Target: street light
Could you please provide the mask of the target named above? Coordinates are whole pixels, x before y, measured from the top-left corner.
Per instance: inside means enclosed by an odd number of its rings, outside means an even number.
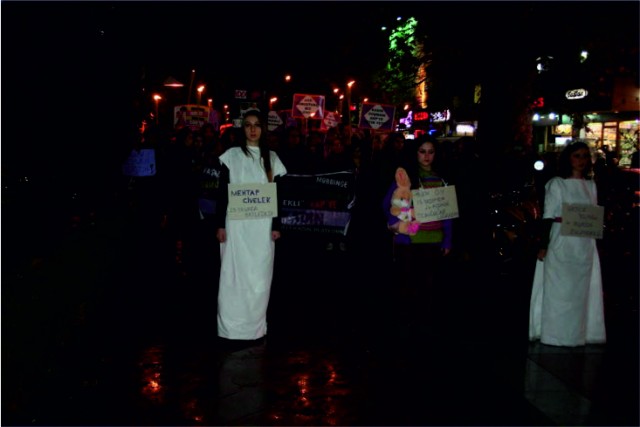
[[[201,100],[202,94],[205,88],[205,86],[203,85],[201,85],[197,87],[197,94],[198,92],[197,99],[197,104],[198,106],[201,105]]]
[[[192,88],[195,77],[196,70],[192,68],[190,82],[187,99],[187,104],[190,104]]]
[[[350,140],[352,135],[351,124],[351,89],[353,85],[355,82],[355,80],[353,80],[347,83],[347,94],[348,114],[348,132],[349,138]]]
[[[270,111],[273,110],[273,104],[279,99],[276,97],[271,97],[269,101],[269,109]]]
[[[170,87],[177,88],[182,87],[185,85],[174,78],[170,76],[164,81],[163,85],[166,87]]]
[[[153,98],[155,102],[155,120],[157,126],[159,122],[159,101],[163,98],[159,95],[154,93]]]

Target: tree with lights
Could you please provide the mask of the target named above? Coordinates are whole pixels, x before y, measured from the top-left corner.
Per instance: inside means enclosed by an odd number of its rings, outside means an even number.
[[[430,54],[425,51],[426,36],[418,34],[418,22],[415,18],[411,17],[391,31],[389,38],[388,62],[385,68],[374,75],[373,80],[382,92],[386,102],[397,105],[403,104],[418,97],[422,108],[426,108],[426,96],[429,85],[429,80],[426,70],[430,63]]]

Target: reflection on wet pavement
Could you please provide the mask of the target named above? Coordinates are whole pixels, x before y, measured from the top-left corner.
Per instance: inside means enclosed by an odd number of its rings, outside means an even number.
[[[579,421],[587,425],[634,420],[633,405],[633,381],[614,387],[614,380],[602,381],[603,371],[617,379],[622,371],[633,372],[633,357],[620,358],[620,343],[638,334],[612,323],[612,342],[599,352],[559,351],[529,344],[526,338],[527,290],[517,277],[497,278],[488,286],[477,281],[489,272],[456,267],[436,297],[442,302],[427,322],[423,312],[407,313],[389,307],[393,292],[393,272],[378,258],[358,254],[358,246],[351,244],[347,253],[280,246],[269,312],[269,334],[265,342],[243,348],[227,348],[216,338],[215,271],[208,264],[216,249],[202,250],[199,260],[175,263],[175,244],[156,235],[133,238],[107,232],[69,248],[66,254],[25,279],[30,286],[42,285],[37,304],[21,302],[26,308],[47,307],[42,301],[59,303],[51,285],[60,287],[80,256],[84,265],[93,265],[94,276],[85,270],[77,286],[94,286],[90,297],[82,298],[68,312],[69,320],[53,340],[37,328],[15,322],[28,316],[8,318],[15,330],[3,336],[9,345],[3,347],[3,425],[303,425],[556,425]],[[559,414],[544,387],[560,382],[561,398],[577,404],[574,415]]]

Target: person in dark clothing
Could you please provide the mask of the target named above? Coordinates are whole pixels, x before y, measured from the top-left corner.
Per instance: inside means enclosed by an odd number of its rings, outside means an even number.
[[[298,128],[292,127],[287,129],[284,142],[280,147],[278,151],[278,155],[290,174],[307,174],[313,172],[314,162],[313,155],[306,145],[302,141],[300,131]]]
[[[166,191],[165,205],[166,221],[166,227],[176,248],[176,259],[180,264],[189,256],[184,254],[190,251],[195,227],[199,218],[198,200],[199,192],[199,181],[197,152],[194,146],[194,138],[193,131],[188,127],[184,127],[176,132],[175,140],[167,148],[165,155],[164,187]]]

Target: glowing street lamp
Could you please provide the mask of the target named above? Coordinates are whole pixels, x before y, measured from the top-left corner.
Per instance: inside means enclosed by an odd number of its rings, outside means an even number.
[[[159,95],[154,93],[153,98],[155,102],[155,118],[156,126],[159,122],[159,101],[163,98]]]
[[[185,85],[174,78],[170,76],[164,81],[163,85],[166,87],[170,87],[177,88],[182,87]]]
[[[197,94],[198,92],[197,99],[197,105],[200,105],[201,103],[202,94],[205,88],[205,86],[203,85],[201,85],[197,87]]]
[[[273,110],[273,104],[277,102],[278,98],[276,97],[271,97],[269,101],[269,109],[270,111]]]
[[[290,77],[292,76],[287,74],[284,78],[286,83],[290,82],[292,77]]]
[[[351,89],[353,85],[354,83],[355,85],[355,80],[353,80],[347,83],[347,96],[348,112],[347,117],[348,115],[348,121],[349,137],[350,139],[352,135],[351,128]]]

